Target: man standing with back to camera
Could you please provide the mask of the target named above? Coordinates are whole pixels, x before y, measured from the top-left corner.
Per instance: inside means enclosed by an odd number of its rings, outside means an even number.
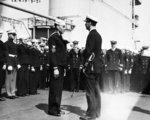
[[[101,54],[102,52],[101,47],[102,43],[102,39],[100,35],[97,31],[96,29],[96,25],[98,21],[95,17],[91,16],[87,16],[85,20],[85,26],[86,28],[89,32],[86,42],[86,47],[84,51],[83,49],[83,56],[85,61],[89,61],[88,60],[93,53],[94,57],[92,61],[91,62],[91,66],[88,66],[85,72],[86,72],[86,96],[88,108],[87,107],[86,115],[79,118],[82,120],[95,120],[100,116],[101,106],[101,102],[100,87],[99,83],[101,79],[102,67],[102,59]]]

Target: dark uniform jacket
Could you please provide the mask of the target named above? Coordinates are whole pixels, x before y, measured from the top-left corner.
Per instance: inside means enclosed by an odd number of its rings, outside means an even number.
[[[121,66],[122,62],[123,64],[122,54],[121,50],[117,48],[113,51],[112,49],[109,49],[106,54],[106,66],[107,64],[106,70],[121,70],[119,68],[124,66]]]
[[[62,36],[58,33],[57,32],[55,33],[51,36],[50,37],[48,42],[49,46],[49,54],[50,66],[54,67],[59,66],[66,66],[67,64],[67,53],[66,46],[67,42],[64,40],[63,40]]]
[[[6,46],[6,64],[7,66],[12,65],[10,66],[16,67],[18,63],[17,56],[17,46],[12,40],[8,40],[8,42],[7,40],[5,44]]]
[[[103,62],[102,57],[102,51],[101,47],[102,43],[102,39],[100,35],[96,30],[97,29],[92,29],[94,30],[91,30],[87,38],[86,45],[86,47],[84,51],[83,52],[83,56],[86,62],[87,58],[88,60],[90,56],[93,52],[95,55],[95,56],[92,62],[93,68],[94,69],[90,72],[97,73],[101,73],[102,71]]]
[[[36,67],[40,67],[41,63],[40,59],[41,53],[38,49],[32,47],[30,50],[30,54],[31,66]]]
[[[138,54],[134,56],[134,59],[132,71],[133,74],[137,74],[141,73],[141,64],[140,55]]]
[[[21,65],[29,65],[30,64],[30,60],[29,56],[30,52],[26,45],[25,44],[21,44],[17,46],[18,54],[18,60]]]
[[[71,49],[69,53],[69,64],[71,68],[79,68],[82,64],[82,56],[80,52],[79,48],[76,49],[78,49],[78,53],[76,53],[74,49]]]
[[[40,57],[41,65],[45,65],[44,66],[48,64],[48,55],[46,51],[44,50],[43,54],[42,52]]]
[[[6,47],[4,43],[0,40],[0,64],[3,65],[5,63],[6,59]]]

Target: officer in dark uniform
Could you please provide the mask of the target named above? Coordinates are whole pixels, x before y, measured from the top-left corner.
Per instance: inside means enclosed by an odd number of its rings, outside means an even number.
[[[49,96],[48,113],[49,115],[60,116],[61,116],[62,113],[60,108],[62,95],[63,85],[64,74],[64,70],[67,65],[67,55],[66,42],[67,41],[63,40],[62,35],[64,33],[65,29],[65,22],[59,19],[57,19],[55,23],[55,30],[50,36],[48,41],[49,47],[49,51],[50,69],[50,74],[51,76],[49,90]]]
[[[5,72],[3,68],[4,64],[6,60],[6,47],[4,43],[3,43],[1,39],[3,34],[2,30],[1,32],[0,30],[0,76],[1,74],[0,81],[0,101],[4,101],[6,100],[2,97],[1,92],[3,85],[5,81]]]
[[[101,106],[100,84],[99,84],[101,79],[102,69],[102,51],[101,47],[102,43],[102,39],[100,35],[97,31],[96,29],[96,25],[98,21],[95,17],[89,15],[89,16],[86,17],[85,22],[85,26],[86,28],[89,32],[86,42],[86,46],[84,51],[83,49],[83,56],[85,61],[85,65],[86,83],[86,96],[88,108],[87,107],[86,115],[79,118],[82,120],[94,120],[98,117],[100,116]]]
[[[19,40],[18,49],[17,48],[18,52],[18,59],[21,66],[22,67],[18,70],[17,75],[17,95],[20,96],[26,96],[28,93],[28,89],[27,85],[28,87],[29,75],[29,69],[28,69],[30,62],[29,55],[30,53],[28,49],[27,45],[21,37]]]
[[[123,69],[122,53],[120,49],[116,48],[117,41],[112,40],[111,42],[111,46],[112,48],[107,51],[106,56],[106,69],[108,72],[109,86],[110,92],[114,92],[113,93],[117,92],[121,92],[121,72]]]
[[[73,41],[73,48],[70,50],[69,55],[69,59],[70,63],[69,61],[70,69],[70,89],[71,91],[75,91],[78,92],[79,90],[80,76],[80,71],[82,68],[82,56],[80,52],[80,49],[78,47],[78,41]]]
[[[17,69],[19,69],[21,67],[19,63],[18,64],[17,52],[16,37],[16,32],[14,30],[10,30],[6,32],[8,33],[8,40],[8,42],[7,40],[5,44],[6,46],[7,52],[6,57],[7,55],[6,62],[6,67],[7,65],[6,72],[6,89],[7,97],[11,99],[17,98],[16,97],[16,85]]]

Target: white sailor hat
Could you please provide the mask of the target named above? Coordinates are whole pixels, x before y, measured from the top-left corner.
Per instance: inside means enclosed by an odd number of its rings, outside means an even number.
[[[45,47],[45,45],[46,44],[42,43],[41,42],[40,47]]]
[[[15,34],[16,35],[17,34],[15,30],[13,28],[12,30],[8,30],[7,33],[10,34]]]
[[[13,28],[12,30],[8,30],[7,32],[8,34],[13,33],[11,34],[16,34],[16,32]]]
[[[99,20],[95,17],[91,15],[87,15],[85,20],[83,21],[87,22],[91,22],[90,21],[97,23],[98,21]]]
[[[32,39],[31,43],[32,42],[33,43],[37,43],[40,42],[36,39]]]
[[[64,26],[66,25],[65,21],[57,18],[55,21],[55,24],[59,25]]]
[[[44,37],[39,38],[44,41],[47,41],[48,39]]]

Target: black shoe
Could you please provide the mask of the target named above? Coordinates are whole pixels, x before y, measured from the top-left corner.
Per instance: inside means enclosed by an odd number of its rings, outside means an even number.
[[[61,114],[56,112],[48,112],[48,114],[54,116],[59,116],[57,117],[61,116]]]
[[[63,111],[57,112],[61,115],[65,115],[65,112]]]
[[[6,96],[6,98],[11,99],[16,99],[12,96]]]
[[[79,92],[79,89],[76,89],[76,92]]]
[[[19,97],[15,95],[11,97],[13,97],[13,99],[18,98],[19,98]]]
[[[82,116],[78,119],[83,120],[96,120],[96,117],[84,116]]]
[[[0,101],[5,101],[5,98],[1,97],[0,96]]]

